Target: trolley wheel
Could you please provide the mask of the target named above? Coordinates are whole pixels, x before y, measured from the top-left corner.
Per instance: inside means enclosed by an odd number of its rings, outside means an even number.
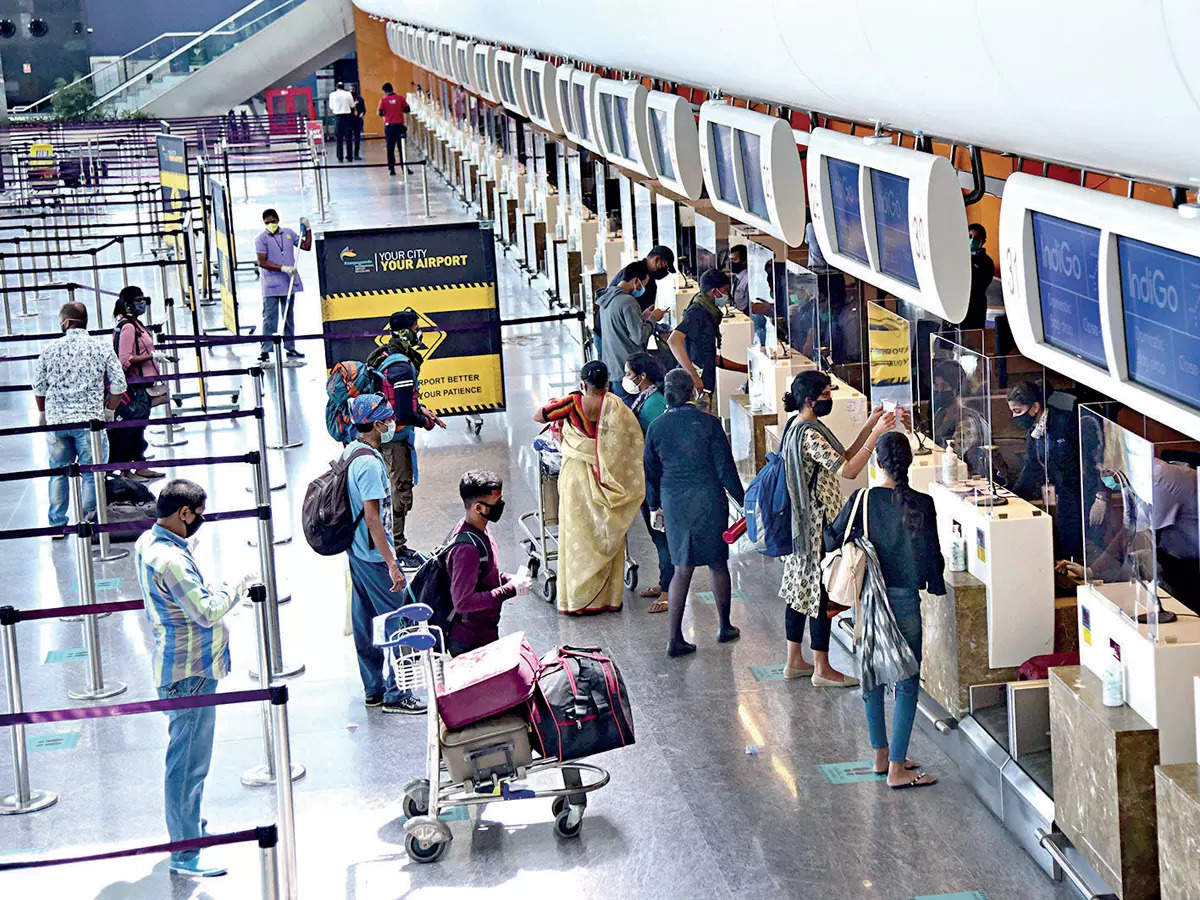
[[[554,830],[556,835],[561,838],[566,839],[577,838],[582,828],[583,820],[581,817],[573,826],[568,824],[570,812],[569,808],[565,808],[555,817]]]
[[[637,588],[638,580],[638,567],[636,563],[630,562],[626,564],[624,574],[624,583],[625,587],[632,591]]]
[[[546,578],[543,587],[543,596],[546,602],[552,604],[556,602],[557,591],[556,588],[556,578],[553,574]]]
[[[405,851],[412,861],[425,864],[438,861],[448,849],[449,843],[445,841],[427,844],[418,840],[412,835],[405,835]],[[558,828],[556,819],[556,834]]]
[[[540,568],[540,558],[531,554],[528,560],[528,567],[531,578],[536,578]]]
[[[424,779],[417,779],[405,786],[402,804],[404,815],[410,819],[427,814],[429,803],[429,782]]]
[[[473,427],[473,431],[476,437],[480,436],[483,422],[479,420],[474,423]]]
[[[558,796],[553,799],[552,804],[552,815],[557,819],[567,809],[568,799],[564,796]]]

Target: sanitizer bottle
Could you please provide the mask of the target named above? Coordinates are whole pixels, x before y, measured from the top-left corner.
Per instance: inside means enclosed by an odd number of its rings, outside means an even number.
[[[1104,672],[1102,682],[1102,703],[1109,707],[1118,707],[1123,705],[1125,700],[1124,693],[1124,676],[1123,665],[1119,659],[1118,652],[1114,649],[1110,663]]]
[[[957,468],[957,458],[955,454],[952,442],[948,440],[945,451],[942,456],[941,465],[941,479],[942,483],[949,486],[954,484]]]
[[[966,542],[962,534],[961,525],[955,521],[952,526],[952,535],[950,547],[950,571],[958,572],[967,571],[967,549]]]

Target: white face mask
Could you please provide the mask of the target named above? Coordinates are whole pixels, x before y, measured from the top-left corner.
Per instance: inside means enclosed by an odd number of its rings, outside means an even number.
[[[622,380],[622,387],[625,393],[630,394],[636,394],[640,393],[640,389],[634,379],[627,375]]]
[[[396,430],[396,424],[394,420],[389,422],[386,430],[381,434],[381,442],[386,443],[393,440]]]

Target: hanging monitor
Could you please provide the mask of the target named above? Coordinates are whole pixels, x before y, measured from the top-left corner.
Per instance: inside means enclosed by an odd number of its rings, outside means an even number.
[[[563,125],[560,113],[557,85],[556,67],[547,61],[527,56],[522,59],[522,74],[529,117],[536,125],[544,130],[556,135],[563,133]]]
[[[481,97],[491,103],[500,103],[499,96],[497,91],[496,58],[497,51],[494,46],[480,43],[475,45],[473,62],[476,88]]]
[[[594,153],[604,155],[599,145],[594,125],[596,85],[600,77],[594,73],[583,71],[575,67],[568,66],[559,68],[556,74],[558,95],[564,133],[574,143]]]
[[[648,90],[640,82],[599,79],[596,85],[596,106],[601,150],[607,158],[618,165],[649,178],[657,178],[657,166],[652,152],[646,116]]]
[[[442,77],[457,83],[459,79],[455,64],[454,43],[454,38],[448,35],[444,35],[439,38],[440,64],[440,72]]]
[[[528,118],[524,87],[520,75],[520,57],[510,51],[496,50],[496,61],[497,87],[500,101],[505,108],[523,117]]]
[[[690,103],[682,96],[651,90],[646,97],[646,114],[650,144],[659,182],[670,191],[692,200],[699,200],[704,185],[696,120]]]
[[[416,29],[413,36],[414,38],[415,61],[420,67],[428,69],[430,68],[427,56],[428,39],[428,32],[423,29]]]
[[[888,137],[860,138],[819,127],[810,133],[807,160],[808,193],[814,230],[822,253],[829,264],[955,324],[966,315],[970,292],[970,258],[965,207],[957,173],[947,158],[894,146]]]
[[[475,81],[474,56],[475,42],[468,40],[458,39],[455,44],[455,66],[459,82],[466,88],[474,93],[478,93],[478,88]]]
[[[403,43],[404,49],[404,58],[411,63],[418,64],[417,48],[417,29],[413,26],[405,26]]]
[[[439,52],[439,46],[440,38],[439,33],[435,31],[431,31],[426,33],[426,60],[427,68],[435,74],[441,76],[441,62]]]
[[[1005,310],[1020,353],[1194,438],[1200,439],[1200,208],[1188,204],[1177,209],[1018,172],[1007,179],[1001,212],[999,241]]]
[[[802,244],[806,219],[803,170],[791,126],[781,118],[731,106],[722,101],[709,101],[700,106],[699,147],[704,179],[714,206],[718,211],[751,225],[793,246]]]

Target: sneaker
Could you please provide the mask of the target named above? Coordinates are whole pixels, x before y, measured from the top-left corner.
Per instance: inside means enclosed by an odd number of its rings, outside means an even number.
[[[296,349],[292,348],[285,351],[288,358],[298,358],[300,359],[305,358],[305,354],[300,351]]]
[[[426,557],[410,548],[405,547],[396,553],[397,560],[402,568],[415,569],[420,567],[425,561]]]
[[[261,365],[266,365],[270,363],[271,355],[267,352],[261,352],[257,358],[257,362]]]
[[[375,708],[383,705],[383,695],[370,695],[365,698],[364,704],[368,708]]]
[[[179,863],[173,862],[169,864],[168,871],[173,874],[189,877],[216,877],[226,875],[228,870],[224,867],[210,867],[202,866],[198,859],[192,861]]]
[[[427,708],[426,704],[411,695],[407,695],[394,702],[384,702],[382,706],[383,713],[388,714],[417,715],[424,713]]]

